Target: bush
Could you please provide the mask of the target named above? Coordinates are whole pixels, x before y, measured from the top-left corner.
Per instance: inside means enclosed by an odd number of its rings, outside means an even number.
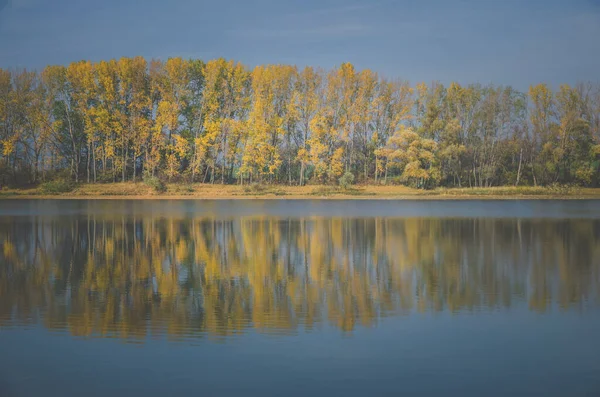
[[[350,172],[346,172],[339,180],[339,185],[344,189],[346,189],[354,183],[354,175]]]
[[[99,172],[97,176],[97,182],[102,183],[113,183],[115,182],[115,178],[114,174],[109,172],[103,173],[104,172]]]
[[[244,187],[244,192],[248,194],[263,194],[267,191],[267,187],[259,183],[255,182],[251,184]]]
[[[166,192],[167,188],[166,186],[158,177],[154,176],[144,176],[143,180],[145,184],[151,188],[157,193],[162,193]]]
[[[58,179],[52,181],[46,182],[40,185],[40,191],[44,194],[50,194],[50,195],[54,194],[67,193],[72,191],[75,186],[74,182],[68,179]]]
[[[556,183],[552,183],[548,188],[549,191],[554,194],[563,195],[567,195],[573,192],[573,187],[570,185],[563,185]]]

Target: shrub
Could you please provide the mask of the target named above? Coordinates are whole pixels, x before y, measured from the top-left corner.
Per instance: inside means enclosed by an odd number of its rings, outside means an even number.
[[[267,187],[259,183],[255,182],[251,184],[244,187],[244,192],[247,193],[259,194],[263,194],[267,191]]]
[[[552,183],[548,188],[548,190],[552,193],[560,195],[567,195],[573,192],[573,187],[569,185],[563,185],[556,183]]]
[[[347,172],[343,174],[343,175],[339,180],[339,185],[344,189],[346,189],[354,183],[354,176],[351,172]]]
[[[151,188],[157,193],[162,193],[166,192],[167,188],[166,186],[158,177],[154,176],[144,176],[143,180],[145,184]]]
[[[46,182],[40,185],[40,189],[43,194],[47,194],[51,195],[54,194],[67,193],[72,191],[75,186],[74,182],[68,179],[58,179],[52,181]]]
[[[115,177],[113,173],[107,172],[106,173],[100,172],[97,176],[97,182],[102,183],[114,183],[115,181]]]

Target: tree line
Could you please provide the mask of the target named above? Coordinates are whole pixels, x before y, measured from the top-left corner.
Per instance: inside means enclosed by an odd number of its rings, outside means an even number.
[[[303,185],[309,183],[336,183],[343,174],[350,173],[361,183],[401,183],[417,187],[485,187],[503,185],[546,185],[555,184],[600,185],[600,84],[562,85],[554,91],[546,84],[532,85],[525,94],[509,86],[422,83],[412,86],[406,81],[385,78],[370,70],[357,70],[349,62],[330,70],[284,65],[258,66],[251,70],[240,63],[219,59],[207,61],[172,58],[165,61],[139,57],[97,62],[82,61],[63,66],[46,66],[41,72],[0,70],[0,184],[34,184],[57,178],[89,183],[137,181],[148,175],[170,181],[232,184],[267,183]]]

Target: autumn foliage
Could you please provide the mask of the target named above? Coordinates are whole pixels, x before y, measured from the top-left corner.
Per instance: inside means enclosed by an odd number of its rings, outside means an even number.
[[[528,94],[503,86],[420,84],[413,86],[404,81],[385,79],[369,69],[358,71],[349,62],[329,71],[285,65],[258,66],[252,70],[239,63],[218,59],[207,62],[174,58],[163,61],[139,57],[93,63],[85,60],[65,66],[48,66],[42,72],[0,70],[0,185],[18,185],[47,182],[57,178],[89,183],[135,181],[153,177],[166,181],[236,184],[269,183],[279,184],[336,183],[344,173],[352,173],[358,183],[401,183],[420,188],[518,185],[575,184],[596,187],[599,183],[600,155],[600,87],[596,85],[560,86],[555,92],[543,84],[530,87]]]

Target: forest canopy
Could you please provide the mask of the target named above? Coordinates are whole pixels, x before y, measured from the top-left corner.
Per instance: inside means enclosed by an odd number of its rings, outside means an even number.
[[[219,59],[207,61],[172,58],[165,61],[137,57],[97,62],[83,61],[64,66],[48,66],[41,71],[0,70],[0,185],[26,185],[61,178],[76,182],[92,183],[138,181],[147,176],[173,182],[245,184],[254,182],[303,185],[309,183],[336,183],[344,174],[351,173],[359,183],[400,183],[421,188],[569,184],[592,186],[600,185],[600,84],[562,85],[554,91],[546,84],[533,85],[524,93],[507,86],[424,83],[412,85],[405,81],[385,78],[370,70],[357,70],[349,62],[328,71],[311,67],[299,68],[288,65],[257,66],[252,70],[240,63]]]

